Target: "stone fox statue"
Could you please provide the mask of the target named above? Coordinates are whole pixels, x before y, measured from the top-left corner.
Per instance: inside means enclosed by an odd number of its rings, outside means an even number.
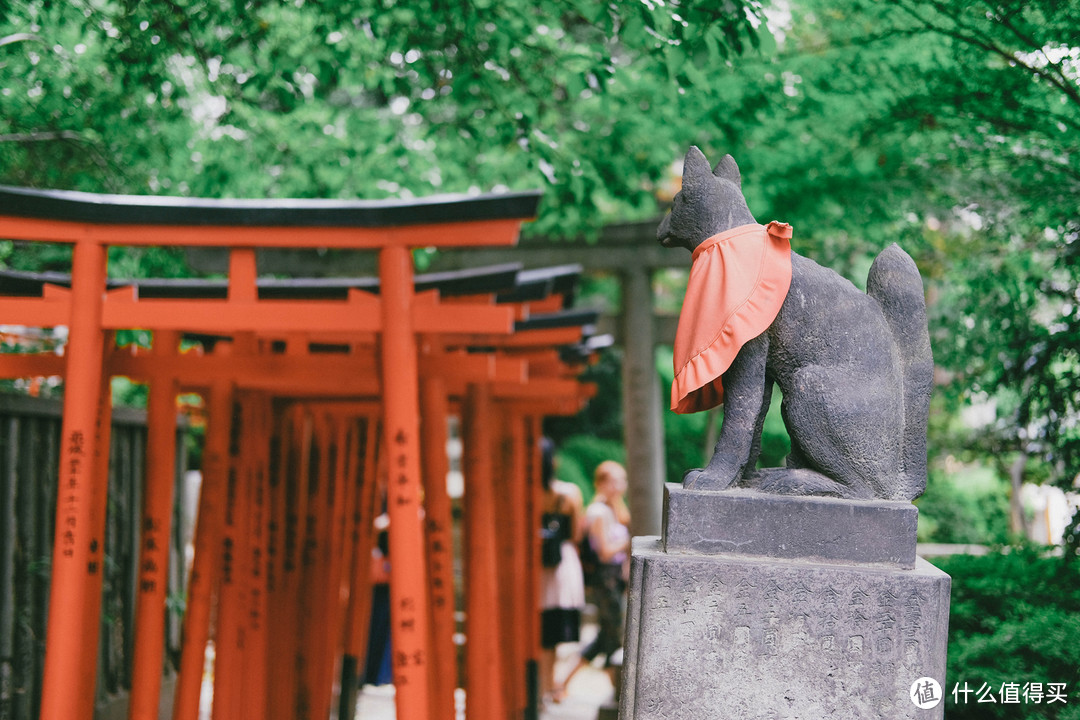
[[[682,189],[658,229],[658,240],[666,247],[682,246],[693,252],[693,264],[676,340],[672,409],[689,413],[724,403],[724,419],[714,454],[705,468],[687,472],[683,487],[718,491],[737,485],[777,493],[864,499],[912,500],[926,489],[926,430],[933,369],[921,276],[911,258],[895,243],[880,253],[869,270],[866,294],[841,276],[790,250],[791,227],[778,222],[762,228],[753,218],[742,195],[740,170],[729,154],[712,170],[703,154],[693,146],[685,157]],[[761,432],[775,382],[783,392],[782,415],[793,445],[785,469],[756,470]]]

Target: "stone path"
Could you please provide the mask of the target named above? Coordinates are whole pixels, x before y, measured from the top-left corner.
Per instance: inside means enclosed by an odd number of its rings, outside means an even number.
[[[542,706],[540,718],[544,720],[596,720],[601,705],[612,700],[614,692],[607,673],[600,669],[589,666],[579,670],[567,688],[568,697],[560,703],[547,703]],[[365,686],[359,699],[356,717],[363,720],[395,720],[394,688],[390,686]],[[564,645],[559,648],[556,665],[556,676],[565,676],[578,659],[578,645]],[[464,720],[465,691],[459,689],[457,699],[459,720]],[[595,627],[590,624],[583,627],[583,634],[587,640],[595,631]]]
[[[611,685],[604,671],[588,667],[581,670],[573,680],[568,689],[568,697],[560,703],[547,703],[542,707],[540,720],[596,720],[600,705],[612,699],[613,693]],[[394,686],[366,686],[359,699],[356,717],[365,720],[395,720]],[[464,718],[464,691],[458,690],[458,718]]]

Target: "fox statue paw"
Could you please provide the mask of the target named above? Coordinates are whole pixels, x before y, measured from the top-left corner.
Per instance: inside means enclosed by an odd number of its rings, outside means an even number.
[[[705,468],[691,469],[684,474],[683,481],[683,487],[689,489],[719,491],[727,489],[734,484],[739,474],[740,467],[736,461],[722,453],[716,453]]]

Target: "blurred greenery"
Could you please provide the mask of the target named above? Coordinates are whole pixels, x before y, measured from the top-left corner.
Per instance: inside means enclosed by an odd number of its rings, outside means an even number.
[[[926,492],[915,502],[919,509],[918,539],[922,542],[1002,545],[1011,539],[1009,523],[1009,483],[990,468],[982,467],[966,468],[961,472],[947,473],[935,466],[931,471]]]
[[[943,687],[946,699],[945,714],[950,720],[1003,718],[1080,718],[1080,596],[1080,566],[1036,549],[1011,548],[984,556],[953,556],[933,559],[934,564],[952,576],[947,679]],[[955,683],[976,692],[985,682],[998,697],[1003,683],[1042,683],[1045,692],[1049,683],[1065,683],[1068,702],[1022,702],[1018,705],[978,703],[974,694],[968,696],[968,701],[957,703],[951,693]]]
[[[732,56],[762,44],[757,0],[603,3],[586,0],[478,0],[464,3],[357,0],[318,3],[263,0],[175,0],[162,4],[129,0],[7,0],[0,4],[0,66],[5,71],[0,101],[0,181],[12,184],[100,191],[235,197],[382,197],[543,187],[548,189],[536,231],[594,232],[604,213],[641,216],[656,212],[651,190],[693,131],[679,120],[688,87],[707,88],[704,67],[723,66]]]

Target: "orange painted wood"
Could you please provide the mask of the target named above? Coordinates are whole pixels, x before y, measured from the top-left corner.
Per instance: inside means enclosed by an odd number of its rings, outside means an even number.
[[[28,354],[4,353],[0,356],[0,378],[9,379],[22,378],[59,376],[64,374],[66,370],[66,357],[48,353]],[[0,313],[4,312],[0,307]]]
[[[257,298],[257,266],[255,248],[232,248],[229,253],[229,273],[228,300],[233,303],[244,302],[255,302]]]
[[[496,537],[508,540],[496,543],[496,566],[499,600],[499,639],[504,667],[502,677],[504,701],[512,717],[520,716],[524,707],[524,669],[521,663],[521,651],[517,644],[518,635],[515,628],[517,605],[517,587],[524,579],[514,576],[515,535],[517,510],[512,503],[511,487],[518,481],[513,475],[513,464],[511,455],[510,424],[514,421],[498,405],[493,410],[493,433],[495,441],[494,454],[493,490],[497,511],[493,517]]]
[[[288,621],[288,584],[292,571],[287,569],[288,560],[287,555],[292,543],[287,539],[291,503],[290,487],[296,483],[292,478],[292,464],[297,449],[294,443],[294,424],[296,417],[294,413],[286,412],[276,417],[275,438],[272,451],[273,460],[269,474],[270,523],[268,528],[267,601],[267,624],[275,629],[267,638],[265,663],[267,680],[266,717],[272,720],[291,720],[291,689],[288,685],[289,671],[292,662],[287,636],[281,629]]]
[[[461,306],[416,306],[413,315],[414,331],[422,333],[450,333],[473,334],[477,333],[508,334],[513,332],[514,312],[512,307],[497,306],[493,307],[480,305],[470,306],[466,312]]]
[[[227,382],[218,382],[211,389],[207,402],[209,414],[203,456],[202,483],[194,542],[195,552],[188,584],[188,596],[183,625],[183,643],[172,712],[174,720],[198,720],[205,654],[210,632],[213,601],[220,575],[221,542],[225,519],[230,461],[229,444],[233,415],[233,390]]]
[[[215,651],[212,715],[213,720],[232,720],[240,716],[243,702],[242,685],[246,661],[245,644],[249,570],[247,566],[249,555],[248,507],[250,474],[249,423],[251,419],[251,395],[237,392],[230,442],[221,543],[218,549],[220,574],[214,641]]]
[[[421,422],[425,500],[425,522],[428,557],[432,660],[429,676],[431,680],[431,720],[454,720],[455,690],[458,684],[457,650],[452,638],[456,629],[453,566],[452,508],[447,489],[447,476],[449,465],[446,449],[448,408],[445,386],[440,376],[425,375],[421,383]],[[436,352],[430,359],[437,363],[440,354]]]
[[[150,384],[148,391],[146,469],[140,537],[138,576],[129,720],[157,720],[163,667],[169,554],[173,510],[173,499],[176,476],[176,383],[172,378],[160,377]],[[179,341],[178,335],[167,331],[155,332],[153,343],[154,354],[160,356],[175,354]]]
[[[537,378],[521,384],[498,382],[492,383],[492,394],[501,399],[541,399],[556,398],[587,399],[595,390],[591,386],[583,385],[577,381],[554,378]]]
[[[466,720],[502,720],[508,716],[503,692],[505,667],[501,644],[497,558],[497,542],[495,516],[499,509],[495,503],[492,457],[493,450],[491,396],[486,384],[474,384],[469,386],[463,414],[465,492],[466,646]]]
[[[276,689],[286,710],[285,717],[294,720],[302,715],[303,690],[302,682],[306,656],[303,646],[302,624],[305,619],[302,612],[305,543],[308,536],[309,508],[311,489],[310,469],[313,463],[314,428],[312,419],[303,404],[291,408],[294,415],[293,430],[294,449],[290,459],[288,479],[289,485],[289,504],[286,512],[284,613],[279,627],[284,639],[284,654],[275,660],[281,667],[281,687]]]
[[[242,678],[242,698],[239,720],[264,720],[267,716],[267,599],[268,531],[270,520],[268,473],[270,442],[271,402],[267,396],[260,394],[253,397],[248,406],[251,416],[247,423],[251,458],[248,464],[251,473],[249,483],[249,513],[250,552],[247,569],[249,574],[245,648],[245,671]]]
[[[530,659],[538,662],[541,653],[540,596],[541,544],[537,530],[542,526],[543,490],[541,475],[542,455],[541,441],[543,436],[541,414],[528,415],[528,484],[527,488],[528,508],[528,539],[526,557],[527,568],[526,581],[528,585],[526,596],[530,603],[530,610],[526,617],[529,641],[527,645]]]
[[[382,305],[382,337],[384,428],[389,473],[387,499],[389,519],[390,563],[391,636],[397,720],[425,720],[429,710],[427,671],[429,666],[427,588],[423,531],[421,524],[421,495],[417,347],[412,322],[413,269],[411,256],[405,247],[382,248],[379,259]]]
[[[96,657],[88,662],[83,650],[90,634],[97,635],[96,617],[89,630],[83,610],[91,600],[92,576],[100,573],[100,567],[91,568],[91,544],[99,541],[95,534],[93,508],[95,491],[105,495],[108,479],[97,474],[94,459],[97,452],[104,339],[101,327],[101,314],[106,266],[104,249],[87,243],[78,243],[74,249],[72,302],[66,356],[70,362],[65,387],[51,588],[40,718],[44,720],[78,719],[92,701],[96,672]]]
[[[341,531],[341,567],[339,591],[340,601],[336,610],[340,613],[339,621],[342,631],[339,641],[339,649],[342,653],[346,652],[345,626],[351,583],[351,571],[357,526],[357,502],[358,484],[362,476],[360,450],[363,440],[361,426],[363,420],[350,413],[339,419],[345,432],[345,437],[342,453],[344,479],[342,501],[344,508],[344,519]]]
[[[357,227],[213,226],[182,226],[97,224],[5,216],[0,215],[0,228],[4,237],[12,239],[64,242],[86,241],[102,245],[289,248],[298,247],[344,249],[412,248],[417,247],[469,247],[511,245],[516,242],[521,219],[475,221],[399,227],[367,228]]]
[[[344,396],[376,396],[381,392],[373,346],[348,354],[265,354],[246,356],[188,355],[160,360],[144,353],[121,351],[112,353],[107,362],[111,373],[146,381],[161,375],[178,377],[184,388],[202,387],[216,377],[235,379],[239,388],[259,389],[296,397],[312,394]],[[463,393],[465,383],[485,380],[514,385],[528,383],[531,366],[529,359],[457,352],[445,354],[445,363],[422,357],[420,364],[420,375],[440,374],[451,388]],[[33,369],[35,356],[14,356],[27,358],[16,369],[29,371],[11,373],[12,378],[45,373]],[[57,366],[62,365],[62,358],[44,355]],[[2,376],[6,356],[0,355],[0,376]]]
[[[345,630],[346,653],[361,662],[365,660],[368,641],[372,599],[371,566],[376,499],[380,493],[380,483],[377,478],[382,440],[379,422],[373,417],[368,417],[363,431],[364,443],[358,447],[360,473],[357,480],[356,504],[354,512],[352,541],[354,545],[348,608]]]
[[[332,482],[329,486],[330,495],[329,502],[331,522],[329,526],[328,551],[329,569],[326,587],[324,613],[327,619],[327,631],[324,641],[326,649],[321,672],[320,684],[329,700],[327,710],[335,705],[336,693],[334,680],[338,675],[343,637],[342,578],[345,565],[345,536],[349,495],[346,489],[349,477],[350,424],[346,418],[335,412],[330,429],[334,449],[331,459]]]
[[[536,533],[529,521],[527,454],[524,420],[520,415],[508,409],[504,411],[508,450],[507,470],[502,481],[506,489],[508,516],[510,520],[509,535],[513,540],[507,544],[509,551],[506,565],[511,595],[511,622],[507,627],[514,653],[513,662],[510,667],[512,685],[517,691],[514,712],[519,714],[524,712],[526,705],[526,664],[530,656],[528,631],[534,604],[527,594],[530,585],[528,557],[532,545],[530,535]]]
[[[372,603],[371,569],[373,537],[373,510],[376,498],[386,483],[377,482],[377,468],[379,463],[380,431],[376,413],[366,413],[353,428],[355,443],[350,453],[351,464],[350,481],[352,492],[350,503],[349,534],[346,544],[350,546],[350,562],[343,579],[347,586],[345,604],[343,634],[343,669],[341,679],[341,688],[344,695],[339,704],[339,719],[352,720],[356,705],[359,682],[364,672]]]
[[[468,353],[463,352],[425,354],[420,357],[420,374],[422,378],[438,374],[444,383],[455,383],[462,384],[487,380],[507,382],[526,382],[529,374],[529,362],[520,359],[502,357],[492,354]]]
[[[492,346],[498,348],[520,348],[547,347],[571,344],[581,341],[582,331],[580,327],[565,328],[537,329],[518,332],[501,337],[496,335],[482,336],[464,336],[456,341],[461,344],[470,345]]]
[[[335,531],[336,495],[340,494],[337,484],[337,433],[329,415],[323,411],[318,428],[321,443],[316,544],[314,551],[314,580],[307,590],[312,614],[315,621],[311,623],[310,658],[311,713],[313,718],[329,717],[332,694],[332,674],[336,644],[331,638],[334,631],[332,605],[336,600],[337,589],[333,575],[333,536]]]
[[[51,300],[36,298],[12,297],[2,297],[0,301],[0,317],[4,317],[9,322],[35,327],[53,327],[66,324],[70,317],[70,304],[66,298],[59,300]]]
[[[103,324],[107,328],[156,328],[226,334],[243,330],[257,333],[306,331],[344,333],[372,332],[378,330],[378,314],[369,314],[369,303],[352,303],[345,301],[296,301],[276,300],[237,302],[224,300],[188,299],[148,299],[135,302],[110,302],[105,309]],[[483,331],[487,331],[488,324],[482,324]]]
[[[350,354],[268,354],[224,357],[217,355],[184,355],[160,360],[141,353],[115,352],[109,356],[109,372],[145,381],[160,375],[176,377],[183,386],[205,385],[217,378],[233,380],[248,388],[278,388],[285,390],[294,385],[300,388],[325,388],[324,393],[340,396],[355,394],[355,390],[373,389],[378,394],[379,383],[375,375],[377,367],[373,349]],[[331,388],[341,388],[339,393],[331,392]],[[5,357],[0,354],[0,369]]]
[[[260,333],[300,331],[322,333],[363,333],[379,331],[378,299],[371,299],[360,302],[340,301],[290,300],[233,301],[201,299],[152,299],[133,301],[128,299],[109,302],[105,307],[103,327],[116,329],[135,328],[159,328],[224,334],[244,330]],[[508,334],[513,330],[513,308],[476,306],[465,312],[450,306],[437,305],[416,307],[414,321],[415,331],[472,334],[483,333]],[[33,319],[52,319],[40,307],[14,307]],[[37,301],[44,308],[47,304],[43,301]]]
[[[89,586],[87,603],[81,610],[84,620],[83,660],[83,667],[95,667],[98,659],[104,567],[104,544],[107,516],[107,496],[109,472],[109,458],[111,447],[111,379],[106,372],[100,379],[99,410],[97,425],[98,430],[94,460],[95,476],[102,479],[101,484],[96,484],[92,494],[92,535],[88,560]],[[90,686],[83,689],[82,695],[85,703],[83,713],[92,713],[94,708],[94,685],[92,680]],[[112,333],[105,333],[105,347],[113,343]]]
[[[321,412],[312,415],[309,462],[304,465],[301,471],[306,477],[307,496],[305,529],[300,556],[300,591],[298,595],[298,614],[294,621],[297,627],[299,642],[297,648],[297,683],[295,717],[300,720],[324,717],[322,691],[319,685],[322,657],[325,652],[326,620],[323,610],[325,606],[326,578],[327,509],[329,478],[328,474],[330,447],[325,416]]]
[[[556,312],[563,309],[565,304],[565,299],[563,295],[559,294],[554,294],[540,300],[533,300],[528,302],[527,306],[529,314],[540,314]]]

